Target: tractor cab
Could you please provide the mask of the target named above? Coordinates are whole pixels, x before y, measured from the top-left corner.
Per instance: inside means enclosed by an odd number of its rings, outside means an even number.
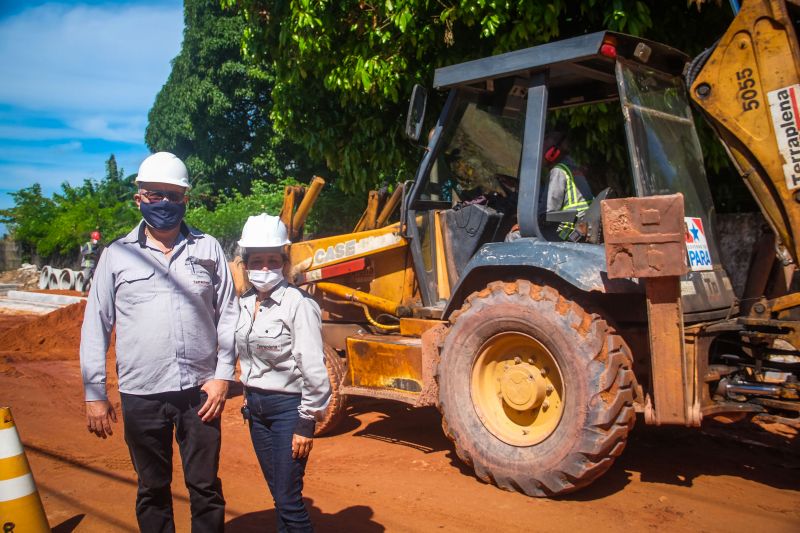
[[[443,309],[444,316],[459,308],[464,297],[477,287],[514,269],[528,269],[537,275],[554,275],[583,291],[606,293],[634,293],[644,291],[637,280],[609,280],[606,270],[599,203],[604,199],[683,193],[689,270],[680,283],[686,320],[725,316],[734,299],[729,280],[721,264],[714,227],[714,209],[706,178],[701,150],[681,74],[688,57],[670,47],[622,34],[600,32],[438,69],[435,74],[434,88],[449,91],[441,116],[429,132],[422,132],[424,92],[414,91],[406,130],[413,139],[428,134],[426,153],[404,205],[406,228],[424,306]],[[611,106],[620,110],[629,160],[623,176],[595,163],[593,167],[560,152],[568,152],[569,131],[549,131],[557,110],[575,106]],[[565,187],[563,173],[570,173],[573,184]],[[553,166],[563,171],[559,182],[554,177]]]

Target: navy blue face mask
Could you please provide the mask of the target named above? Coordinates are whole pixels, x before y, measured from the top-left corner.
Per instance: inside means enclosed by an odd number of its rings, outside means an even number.
[[[140,209],[144,219],[147,224],[155,229],[162,230],[169,230],[174,228],[180,224],[185,214],[186,206],[185,202],[181,202],[159,201],[161,202],[150,203],[140,202]]]

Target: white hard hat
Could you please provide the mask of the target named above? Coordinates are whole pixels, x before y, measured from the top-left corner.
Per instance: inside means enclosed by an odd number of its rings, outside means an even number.
[[[177,185],[183,187],[188,190],[191,186],[189,182],[187,169],[182,160],[170,152],[158,152],[147,157],[141,164],[139,168],[135,183],[165,183]]]
[[[241,239],[238,241],[238,245],[243,248],[273,248],[291,244],[286,226],[278,216],[272,216],[265,213],[258,215],[250,216],[243,227]]]

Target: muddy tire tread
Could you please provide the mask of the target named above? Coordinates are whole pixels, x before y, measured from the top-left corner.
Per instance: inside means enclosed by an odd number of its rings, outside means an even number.
[[[590,331],[604,331],[605,343],[597,352],[593,360],[604,365],[598,387],[590,401],[590,411],[587,421],[589,425],[582,433],[571,462],[560,469],[543,472],[520,473],[516,478],[497,479],[489,466],[460,445],[460,436],[452,426],[445,421],[447,409],[444,400],[440,398],[439,409],[442,414],[444,434],[454,443],[457,455],[466,464],[472,466],[478,478],[502,488],[540,497],[569,493],[586,486],[605,473],[624,449],[628,434],[635,421],[634,396],[636,382],[632,367],[632,356],[626,344],[610,324],[598,314],[572,300],[557,290],[528,280],[517,280],[513,282],[494,281],[481,290],[474,292],[467,297],[462,307],[450,316],[453,326],[468,313],[490,303],[486,300],[495,295],[518,295],[552,303],[555,312],[562,314],[573,312],[572,326],[584,339]],[[438,369],[436,380],[441,381]]]
[[[346,370],[345,362],[332,347],[325,345],[323,349],[326,364],[331,384],[331,398],[323,420],[317,423],[314,434],[315,437],[324,436],[332,431],[346,418],[347,396],[340,393]]]

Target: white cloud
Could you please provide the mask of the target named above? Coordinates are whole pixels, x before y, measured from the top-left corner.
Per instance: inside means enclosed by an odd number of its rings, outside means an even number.
[[[134,144],[142,144],[147,121],[145,112],[124,114],[101,114],[79,113],[74,118],[70,112],[47,114],[43,121],[41,112],[32,114],[17,110],[13,120],[0,116],[0,141],[33,141],[75,139],[97,139]],[[67,115],[66,119],[60,116]]]
[[[71,141],[66,143],[54,145],[53,149],[60,152],[71,152],[82,151],[83,147],[82,143],[78,141]]]
[[[83,133],[63,127],[11,125],[0,124],[0,140],[29,141],[54,140],[68,138],[80,137]]]
[[[86,178],[98,180],[105,176],[105,163],[111,151],[86,152],[86,146],[81,150],[64,150],[61,144],[44,147],[0,148],[0,189],[15,190],[31,186],[35,183],[41,184],[43,191],[48,195],[60,189],[60,184],[66,181],[74,185],[79,184]],[[145,146],[141,146],[125,151],[113,150],[119,167],[123,168],[126,176],[137,171],[139,163],[149,154]],[[15,160],[8,161],[8,152],[15,152]]]
[[[146,115],[111,117],[96,115],[88,115],[69,122],[69,125],[75,130],[88,137],[130,143],[137,143],[142,141],[146,124]]]
[[[166,80],[170,71],[170,61],[179,51],[183,26],[181,2],[176,2],[169,6],[118,5],[114,6],[68,6],[57,4],[47,4],[35,7],[0,21],[0,70],[4,78],[0,88],[0,102],[29,109],[52,110],[126,112],[140,112],[149,108],[157,92]]]
[[[86,178],[99,179],[104,176],[107,157],[113,152],[126,174],[134,173],[148,152],[143,142],[148,112],[171,70],[170,61],[179,53],[183,29],[183,2],[179,0],[84,0],[77,5],[66,0],[34,5],[19,3],[11,10],[0,10],[0,191],[17,190],[39,182],[47,195],[57,191],[64,181],[77,185]],[[1,203],[10,201],[4,193]]]

